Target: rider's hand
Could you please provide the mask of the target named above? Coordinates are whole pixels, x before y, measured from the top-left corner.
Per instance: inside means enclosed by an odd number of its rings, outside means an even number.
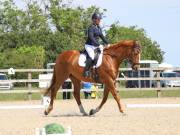
[[[107,44],[106,46],[107,48],[110,47],[110,44]]]
[[[101,48],[104,46],[101,44],[98,46]]]

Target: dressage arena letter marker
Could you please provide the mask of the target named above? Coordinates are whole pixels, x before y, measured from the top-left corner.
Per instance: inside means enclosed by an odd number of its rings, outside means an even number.
[[[129,108],[180,108],[180,104],[127,104],[126,107]]]

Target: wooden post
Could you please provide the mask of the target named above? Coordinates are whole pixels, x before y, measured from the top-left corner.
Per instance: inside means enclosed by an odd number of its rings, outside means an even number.
[[[160,79],[160,71],[161,70],[157,71],[157,97],[161,97],[161,92]]]
[[[28,99],[31,100],[32,98],[32,94],[31,89],[32,91],[32,86],[31,82],[28,82]],[[28,80],[31,80],[32,78],[32,73],[30,72],[28,72]]]

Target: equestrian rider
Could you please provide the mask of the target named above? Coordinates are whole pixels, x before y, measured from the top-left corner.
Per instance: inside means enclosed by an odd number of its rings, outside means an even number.
[[[89,70],[93,62],[95,55],[94,50],[97,48],[102,48],[102,45],[100,45],[99,40],[99,38],[101,38],[103,42],[107,45],[108,45],[108,42],[104,36],[102,32],[102,30],[99,25],[100,25],[101,18],[102,20],[101,14],[97,13],[94,13],[92,16],[92,24],[93,25],[89,26],[88,31],[88,37],[85,44],[85,49],[87,52],[90,58],[89,57],[86,61],[86,64],[83,75],[84,77],[88,77],[90,76],[90,72]]]

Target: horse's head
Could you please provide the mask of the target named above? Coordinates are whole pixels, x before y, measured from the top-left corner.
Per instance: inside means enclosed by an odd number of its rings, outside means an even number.
[[[121,41],[115,44],[112,44],[111,46],[104,49],[104,54],[107,54],[113,57],[116,57],[118,61],[122,61],[121,62],[123,61],[121,60],[128,59],[132,65],[132,69],[134,70],[138,70],[140,67],[140,59],[141,47],[139,43],[139,42],[132,40],[123,40],[125,41]]]
[[[129,59],[132,65],[133,66],[131,66],[133,70],[138,70],[140,67],[140,59],[141,47],[139,43],[140,42],[135,41],[133,46],[131,54],[130,59]]]

